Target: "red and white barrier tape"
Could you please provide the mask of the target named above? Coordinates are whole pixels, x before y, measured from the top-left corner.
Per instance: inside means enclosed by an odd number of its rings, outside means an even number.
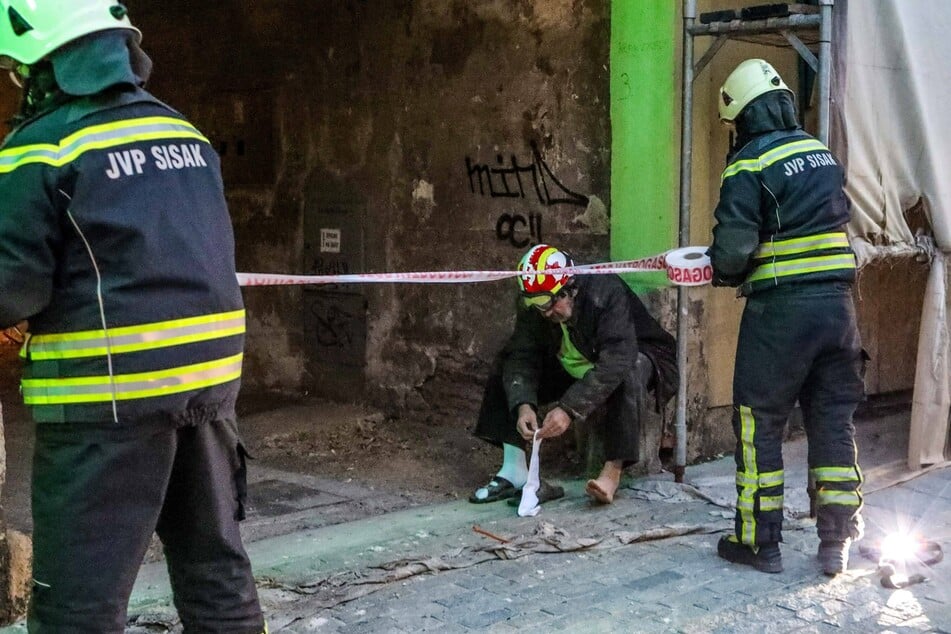
[[[302,275],[237,273],[239,284],[245,286],[303,285],[378,283],[422,283],[437,284],[493,281],[525,275],[519,271],[442,271],[438,272],[375,273],[328,275]],[[584,265],[535,272],[535,274],[571,275],[636,273],[666,271],[668,279],[673,285],[688,286],[697,286],[709,283],[712,279],[712,269],[705,247],[685,247],[642,259]]]

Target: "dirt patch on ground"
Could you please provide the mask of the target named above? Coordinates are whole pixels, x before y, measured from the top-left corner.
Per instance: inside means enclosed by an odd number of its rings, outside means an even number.
[[[476,415],[455,425],[434,423],[415,416],[391,418],[363,405],[335,403],[318,399],[283,402],[249,397],[242,400],[240,426],[247,445],[258,464],[272,468],[358,483],[403,496],[411,503],[424,503],[466,498],[493,475],[500,465],[501,451],[472,435]],[[578,476],[583,469],[570,437],[543,444],[543,474],[554,478]]]
[[[476,415],[460,415],[451,423],[435,423],[420,415],[390,418],[362,404],[342,404],[314,398],[298,399],[279,396],[242,395],[239,400],[239,428],[256,465],[361,485],[398,496],[408,506],[466,498],[494,474],[501,464],[501,451],[472,436]],[[17,377],[12,374],[0,383],[7,467],[2,506],[9,526],[28,533],[33,529],[29,513],[30,475],[33,435],[29,415],[16,391]],[[543,476],[554,478],[577,477],[584,471],[571,443],[570,433],[543,445]]]

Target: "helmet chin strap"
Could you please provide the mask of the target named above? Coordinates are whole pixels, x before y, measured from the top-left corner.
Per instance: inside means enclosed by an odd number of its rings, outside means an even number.
[[[14,83],[21,86],[22,94],[20,109],[13,121],[17,125],[63,102],[66,96],[57,85],[51,65],[42,63],[39,65],[30,67],[23,65],[19,66],[12,72]]]
[[[13,84],[22,89],[25,87],[26,81],[30,76],[30,69],[28,65],[24,64],[17,64],[8,69],[9,77]]]

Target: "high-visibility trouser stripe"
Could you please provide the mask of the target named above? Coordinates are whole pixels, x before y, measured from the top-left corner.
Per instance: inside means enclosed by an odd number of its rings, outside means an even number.
[[[856,506],[860,506],[862,502],[862,498],[858,491],[842,491],[820,488],[817,492],[817,505],[821,506],[826,505]]]
[[[28,346],[23,347],[23,355],[33,360],[69,359],[116,354],[155,349],[216,339],[245,333],[245,310],[234,311],[110,329],[106,331],[96,330],[59,334],[46,334],[31,336]]]
[[[814,482],[862,482],[862,477],[860,468],[857,465],[848,467],[821,467],[810,469],[809,474]]]
[[[737,507],[740,518],[740,532],[737,536],[742,544],[755,545],[756,527],[756,520],[754,514],[754,500],[758,487],[758,478],[754,440],[755,428],[755,420],[750,407],[746,406],[739,406],[741,452],[743,463],[743,484],[738,496]]]
[[[780,486],[784,484],[784,470],[780,470],[772,472],[760,473],[754,478],[750,477],[746,472],[737,472],[736,477],[736,485],[741,488],[749,486],[753,486],[759,488],[766,488],[776,486]]]
[[[84,128],[65,138],[57,144],[36,144],[10,148],[0,151],[0,173],[7,173],[27,164],[44,164],[56,167],[66,165],[88,151],[99,149],[106,149],[137,142],[167,139],[193,139],[208,144],[208,139],[186,121],[172,117],[143,117]]]
[[[826,249],[851,248],[847,235],[842,232],[835,232],[777,241],[762,242],[752,256],[757,259],[776,257],[782,257]]]
[[[106,402],[113,400],[127,400],[162,396],[199,389],[231,381],[240,378],[243,354],[239,354],[211,361],[156,371],[122,375],[108,376],[79,377],[55,379],[24,379],[21,383],[25,403],[32,406]]]
[[[835,270],[856,269],[856,264],[854,255],[850,253],[833,255],[813,257],[763,264],[754,269],[747,279],[746,283],[769,279]]]
[[[728,166],[721,175],[721,182],[738,173],[744,171],[758,172],[777,162],[799,153],[822,151],[829,151],[827,147],[819,141],[814,139],[805,139],[782,145],[767,152],[757,158],[738,161]]]
[[[784,503],[784,499],[783,495],[773,496],[769,496],[761,495],[759,501],[760,511],[764,512],[769,511],[783,510]]]

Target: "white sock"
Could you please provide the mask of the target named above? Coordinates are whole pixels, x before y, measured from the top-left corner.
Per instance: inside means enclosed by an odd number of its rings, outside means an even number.
[[[523,487],[527,481],[528,473],[526,454],[523,448],[507,444],[503,444],[503,463],[497,475],[511,482],[517,488]]]
[[[521,489],[527,481],[528,475],[528,469],[526,459],[526,453],[522,448],[507,444],[503,444],[503,464],[495,477],[500,477],[505,479],[512,483],[516,488]],[[474,494],[476,499],[484,499],[488,497],[489,493],[488,489],[483,487],[476,490]]]

